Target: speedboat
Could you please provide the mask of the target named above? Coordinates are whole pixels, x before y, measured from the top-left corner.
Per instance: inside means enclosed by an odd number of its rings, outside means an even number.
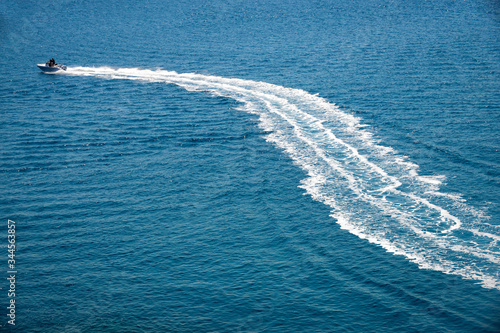
[[[44,64],[37,64],[37,68],[38,67],[44,72],[49,72],[51,73],[61,71],[65,71],[67,70],[67,66],[59,64],[56,64],[54,60],[52,59],[48,61]]]

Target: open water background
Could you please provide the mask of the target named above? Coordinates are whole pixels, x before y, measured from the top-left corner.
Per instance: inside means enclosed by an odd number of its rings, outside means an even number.
[[[0,287],[0,329],[36,332],[496,332],[500,331],[500,93],[500,7],[497,1],[301,1],[107,1],[82,2],[72,1],[17,1],[0,3],[0,209],[3,269],[7,277],[7,218],[16,221],[16,327],[7,324],[7,279]],[[44,75],[34,66],[53,57],[70,68],[64,75]]]

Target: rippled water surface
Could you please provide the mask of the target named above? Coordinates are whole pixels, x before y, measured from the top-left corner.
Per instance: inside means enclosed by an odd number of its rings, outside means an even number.
[[[143,3],[113,1],[84,3],[69,1],[0,4],[0,118],[0,214],[2,221],[4,271],[7,278],[7,219],[16,221],[16,326],[7,323],[8,281],[0,285],[1,327],[24,332],[303,332],[495,332],[500,330],[500,232],[499,187],[500,79],[499,6],[493,1],[394,2],[388,1],[150,1]],[[69,67],[65,73],[43,74],[35,66],[52,57]]]

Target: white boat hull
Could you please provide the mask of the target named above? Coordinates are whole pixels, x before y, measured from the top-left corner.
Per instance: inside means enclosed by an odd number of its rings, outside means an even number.
[[[38,67],[44,72],[51,72],[66,71],[67,67],[64,65],[60,65],[60,64],[53,66],[49,66],[46,64],[37,64]]]

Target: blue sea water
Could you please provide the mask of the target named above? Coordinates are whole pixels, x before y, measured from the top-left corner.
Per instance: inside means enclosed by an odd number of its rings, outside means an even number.
[[[0,4],[0,213],[4,283],[0,283],[0,329],[27,332],[500,332],[500,6],[493,0],[437,1],[325,1],[151,0],[143,2],[109,0],[103,1],[4,2]],[[8,296],[8,219],[16,222],[16,297]],[[42,74],[35,65],[52,57],[69,67],[65,73]],[[8,303],[15,299],[15,326],[8,323]]]

